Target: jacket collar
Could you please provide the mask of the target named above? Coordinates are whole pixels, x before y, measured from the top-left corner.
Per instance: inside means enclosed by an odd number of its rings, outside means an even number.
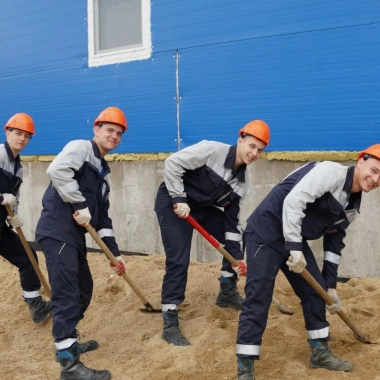
[[[15,158],[12,151],[10,147],[8,142],[6,141],[4,142],[4,146],[5,148],[7,153],[10,160],[10,161],[15,162],[17,168],[20,167],[21,167],[20,159],[20,155],[18,154]]]
[[[347,210],[352,209],[356,209],[360,211],[361,200],[362,196],[362,191],[355,193],[351,193],[351,190],[354,178],[354,174],[355,166],[348,167],[346,179],[343,189],[348,195],[349,193],[349,203],[347,207],[346,208]]]
[[[102,173],[103,175],[104,176],[110,173],[111,171],[104,157],[102,157],[98,146],[94,140],[91,140],[91,142],[93,149],[95,157],[99,158],[101,160],[103,169]]]
[[[228,153],[224,164],[225,168],[228,168],[234,170],[234,166],[236,158],[237,146],[238,145],[234,145],[232,146],[231,146]],[[245,176],[247,164],[242,164],[237,170],[236,168],[237,173],[236,176],[240,181],[245,182]]]

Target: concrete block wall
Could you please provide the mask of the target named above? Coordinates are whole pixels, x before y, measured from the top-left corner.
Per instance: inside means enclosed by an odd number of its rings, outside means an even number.
[[[110,215],[112,219],[116,237],[121,250],[125,251],[152,254],[164,254],[159,229],[154,210],[154,202],[157,189],[163,178],[163,161],[155,161],[118,161],[110,162],[111,171],[110,180],[111,187],[110,202]],[[346,245],[339,271],[339,277],[380,277],[380,261],[378,257],[380,244],[380,236],[378,232],[380,228],[380,190],[375,190],[370,193],[363,195],[361,214],[349,228],[345,241]],[[243,227],[248,216],[271,189],[276,184],[289,173],[305,163],[263,159],[249,166],[249,173],[250,189],[243,203],[241,214],[241,222]],[[42,196],[49,182],[46,172],[49,162],[33,161],[35,162],[23,162],[24,172],[24,183],[21,188],[21,198],[19,213],[23,215],[24,223],[23,231],[28,240],[34,240],[35,227],[42,208]],[[221,254],[207,242],[195,231],[192,245],[191,258],[203,262],[213,262],[221,260]],[[310,244],[321,265],[323,258],[322,245],[321,241],[315,241]],[[91,238],[87,236],[87,243],[88,247],[98,248]],[[354,160],[341,163],[347,165],[355,165]]]

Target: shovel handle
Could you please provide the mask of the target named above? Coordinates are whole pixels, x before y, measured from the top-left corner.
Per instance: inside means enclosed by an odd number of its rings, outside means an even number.
[[[230,262],[233,267],[235,267],[239,265],[238,261],[222,247],[220,243],[201,226],[193,217],[189,215],[186,219],[193,227],[195,229],[208,241]],[[294,314],[290,311],[280,302],[273,296],[272,301],[277,308],[282,312],[288,314]]]
[[[306,268],[300,274],[309,284],[322,298],[329,306],[335,303],[334,301],[324,289],[314,278]],[[342,310],[337,313],[339,316],[361,341],[366,342],[369,340],[361,331],[348,317]]]
[[[84,227],[96,242],[105,254],[110,261],[114,266],[118,266],[119,264],[115,257],[106,245],[99,236],[92,226],[90,224]],[[144,305],[148,310],[153,311],[153,307],[146,299],[141,292],[133,282],[129,275],[126,272],[123,276],[125,280],[135,293]]]
[[[189,215],[186,219],[193,227],[195,229],[208,241],[233,265],[231,266],[235,267],[239,265],[239,264],[237,260],[222,247],[220,243],[201,226],[193,217]]]
[[[32,265],[41,283],[44,288],[46,293],[51,300],[51,292],[50,288],[45,279],[33,254],[33,253],[25,237],[21,228],[16,226],[16,230],[19,237],[23,246]],[[10,217],[12,217],[15,215],[10,206],[6,205],[5,207],[7,212]]]

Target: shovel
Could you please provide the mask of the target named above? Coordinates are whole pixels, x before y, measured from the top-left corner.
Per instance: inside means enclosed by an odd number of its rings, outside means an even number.
[[[15,228],[23,246],[34,269],[48,297],[51,299],[51,292],[50,288],[45,279],[33,254],[33,253],[25,237],[21,228],[17,227]],[[6,205],[5,207],[7,212],[10,217],[12,217],[15,215],[10,206]]]
[[[202,227],[193,217],[189,215],[186,219],[193,227],[195,229],[223,255],[232,265],[234,267],[238,266],[238,261],[222,247],[222,245]],[[273,304],[282,312],[286,314],[293,315],[294,313],[289,310],[281,303],[274,297],[272,299]]]
[[[335,303],[333,300],[318,282],[314,278],[307,269],[303,269],[303,270],[300,274],[309,284],[322,298],[328,305],[332,305]],[[372,344],[377,344],[370,341],[367,336],[364,335],[360,330],[348,317],[342,310],[337,313],[339,316],[354,333],[355,338],[363,343]]]
[[[96,242],[105,254],[110,261],[114,266],[118,266],[119,263],[109,249],[101,239],[97,233],[91,225],[87,225],[85,228]],[[125,280],[135,293],[144,305],[146,309],[140,309],[141,311],[146,312],[162,312],[162,309],[155,309],[146,299],[141,292],[136,286],[126,272],[123,276]]]

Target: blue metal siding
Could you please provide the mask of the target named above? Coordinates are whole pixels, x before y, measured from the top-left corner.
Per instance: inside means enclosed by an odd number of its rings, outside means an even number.
[[[161,51],[179,48],[187,48],[257,38],[266,38],[272,36],[307,32],[316,30],[331,29],[356,25],[379,23],[380,19],[380,1],[372,0],[269,0],[264,1],[252,0],[192,0],[160,0],[159,5],[154,6],[154,42],[155,48]]]
[[[171,152],[177,149],[175,62],[175,50],[179,51],[180,116],[182,147],[206,138],[232,143],[236,141],[238,129],[248,120],[261,118],[269,122],[273,133],[269,151],[358,150],[380,140],[379,112],[380,4],[379,0],[336,0],[248,1],[230,0],[184,0],[152,2],[152,28],[153,53],[150,59],[122,64],[91,68],[87,64],[87,1],[7,0],[0,3],[0,125],[16,112],[29,112],[36,122],[37,134],[23,154],[56,154],[71,139],[92,138],[92,122],[102,109],[113,104],[125,110],[130,127],[121,144],[115,152]]]
[[[271,127],[272,137],[269,149],[273,151],[322,150],[357,150],[375,142],[380,142],[379,99],[379,77],[380,39],[373,37],[380,35],[380,24],[311,32],[260,39],[255,39],[182,50],[180,59],[181,109],[181,134],[184,146],[190,145],[198,141],[201,134],[204,138],[230,142],[232,133],[236,139],[236,131],[245,123],[253,118],[265,119]]]
[[[128,65],[128,70],[123,70],[122,66],[111,65],[90,69],[68,68],[64,70],[42,72],[28,75],[26,81],[24,76],[19,76],[9,79],[7,102],[12,109],[30,113],[36,121],[36,135],[25,152],[32,154],[56,154],[70,139],[93,138],[93,122],[102,109],[109,105],[117,106],[123,109],[127,116],[129,128],[116,152],[156,152],[158,147],[162,147],[169,151],[176,151],[176,128],[175,89],[175,79],[172,74],[176,63],[171,53],[155,54],[154,60],[145,61],[141,70],[141,62],[133,62]],[[145,78],[141,76],[142,72],[150,72]]]

